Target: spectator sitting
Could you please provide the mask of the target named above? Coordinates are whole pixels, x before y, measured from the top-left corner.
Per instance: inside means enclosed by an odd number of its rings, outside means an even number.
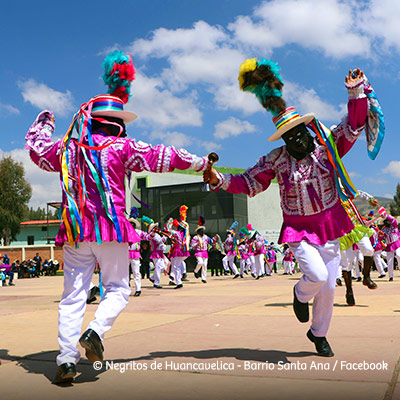
[[[13,283],[14,273],[12,270],[12,267],[8,264],[3,264],[1,269],[0,269],[2,273],[2,276],[4,276],[3,282],[3,286],[6,286],[6,277],[9,276],[9,286],[14,286],[15,284]]]
[[[7,254],[4,254],[3,259],[3,264],[9,265],[10,263],[9,256],[8,258]]]
[[[49,263],[47,259],[45,259],[42,265],[41,272],[40,270],[41,274],[42,275],[46,275],[47,277],[48,273]]]

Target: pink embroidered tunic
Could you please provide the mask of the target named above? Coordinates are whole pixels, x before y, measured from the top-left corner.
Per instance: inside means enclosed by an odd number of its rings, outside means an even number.
[[[140,249],[140,240],[139,242],[131,243],[129,246],[129,259],[139,259],[141,258]],[[145,240],[146,234],[146,233],[140,230],[136,229],[135,230],[136,234],[137,233],[141,240]]]
[[[381,229],[385,236],[386,246],[386,251],[389,252],[393,252],[400,247],[400,237],[397,220],[392,216],[391,215],[387,215],[386,219],[387,219],[391,222],[391,226],[389,227],[383,226],[382,229]]]
[[[175,170],[173,169],[203,171],[208,163],[206,157],[202,158],[189,154],[186,150],[162,145],[153,146],[133,139],[123,138],[118,138],[113,144],[97,152],[100,161],[110,186],[110,196],[112,196],[121,230],[122,241],[129,243],[136,242],[141,239],[124,214],[126,207],[124,177],[130,172],[148,171],[161,173]],[[62,141],[52,142],[51,137],[55,126],[51,123],[52,111],[43,111],[38,116],[26,135],[26,148],[30,150],[31,159],[43,170],[61,173],[60,154],[63,145]],[[107,216],[95,182],[90,173],[85,172],[86,188],[88,195],[88,199],[85,206],[85,216],[83,220],[84,237],[83,241],[96,242],[94,212],[97,217],[102,241],[109,242],[118,239],[113,223]],[[69,147],[69,161],[68,172],[73,176],[77,176],[78,155],[77,151],[78,147],[73,139]],[[111,142],[116,138],[94,133],[92,135],[95,146],[101,146]],[[65,226],[63,222],[55,240],[56,245],[61,246],[68,241]],[[71,180],[69,190],[74,198],[78,198],[78,186],[76,181]],[[84,162],[82,152],[86,152],[87,157],[94,162],[90,151],[82,149],[79,156],[80,161]],[[68,207],[65,197],[62,197],[63,207]]]
[[[254,241],[255,246],[255,250],[254,255],[265,254],[267,253],[267,251],[265,247],[265,241],[263,236],[258,233],[255,236],[255,243]]]
[[[249,247],[246,243],[242,242],[238,247],[238,250],[242,259],[248,259],[249,257]]]
[[[157,259],[164,258],[164,252],[166,251],[166,247],[165,242],[167,238],[157,233],[153,232],[149,233],[144,236],[144,240],[149,240],[151,249],[151,252],[150,259]]]
[[[271,248],[269,249],[268,250],[269,261],[273,263],[277,261],[276,258],[276,253],[274,249]]]
[[[242,174],[234,175],[217,173],[220,182],[212,187],[213,190],[223,189],[231,193],[244,193],[252,197],[268,188],[273,178],[277,178],[279,186],[283,216],[283,223],[279,239],[279,243],[299,242],[305,240],[313,244],[319,245],[338,238],[351,231],[354,226],[341,205],[338,191],[336,187],[334,171],[329,161],[326,148],[315,139],[315,150],[300,161],[289,155],[285,146],[279,147],[260,159],[256,165],[248,169]],[[332,132],[340,157],[344,156],[351,148],[360,134],[366,119],[368,106],[366,97],[362,97],[355,99],[350,99],[348,105],[349,115]]]
[[[183,246],[183,243],[184,233],[180,231],[173,231],[172,233],[174,241],[172,244],[171,250],[169,255],[171,258],[178,257],[186,257],[187,252],[185,250]]]
[[[193,248],[195,251],[195,256],[197,257],[208,258],[208,245],[212,243],[211,239],[206,235],[203,235],[201,238],[199,235],[195,235],[192,239],[190,244],[190,248]]]
[[[224,249],[227,256],[232,256],[230,255],[237,256],[236,251],[234,247],[234,240],[233,236],[228,236],[224,243]]]
[[[293,253],[289,250],[291,249],[287,249],[283,251],[283,256],[284,254],[283,261],[293,261]]]

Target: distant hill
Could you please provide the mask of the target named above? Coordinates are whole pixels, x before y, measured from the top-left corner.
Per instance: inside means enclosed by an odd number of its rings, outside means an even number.
[[[359,211],[362,216],[366,216],[372,209],[376,214],[377,212],[377,208],[374,208],[369,205],[369,203],[363,200],[355,198],[357,199],[354,202]],[[390,203],[394,200],[382,197],[376,197],[376,198],[379,202],[379,206],[381,206],[385,208],[389,211],[389,209]]]

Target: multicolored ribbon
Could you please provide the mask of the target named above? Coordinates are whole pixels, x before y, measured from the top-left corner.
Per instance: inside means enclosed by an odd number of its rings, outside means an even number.
[[[332,134],[330,130],[325,126],[315,117],[307,126],[316,134],[319,140],[327,149],[328,158],[334,169],[335,175],[335,179],[339,194],[342,201],[346,201],[349,199],[354,199],[358,194],[357,190],[351,180],[342,162],[338,152],[337,147]]]
[[[106,212],[107,217],[112,221],[116,231],[118,241],[122,243],[122,235],[112,196],[111,190],[106,176],[99,160],[97,152],[113,144],[119,137],[124,130],[116,123],[111,122],[100,117],[94,117],[91,115],[94,98],[87,103],[82,104],[80,110],[74,116],[70,126],[63,139],[63,147],[60,155],[61,161],[62,174],[61,178],[63,191],[67,201],[67,207],[63,208],[62,218],[66,228],[67,236],[69,242],[71,246],[75,243],[83,239],[85,210],[88,197],[85,181],[85,173],[89,170],[95,182]],[[112,140],[100,146],[95,146],[93,140],[91,130],[91,121],[93,118],[102,123],[115,125],[120,128],[119,134]],[[70,174],[71,169],[69,163],[69,151],[71,140],[72,139],[77,146],[77,153],[76,157],[77,161],[77,177]],[[102,242],[99,225],[95,210],[92,210],[94,215],[95,223],[95,232],[97,244]],[[70,191],[73,182],[76,182],[78,186],[78,196],[77,200]],[[78,140],[71,137],[75,128],[78,132]],[[92,156],[94,163],[90,160],[85,150],[89,150]],[[88,144],[82,143],[87,138]],[[83,159],[79,156],[82,151]]]

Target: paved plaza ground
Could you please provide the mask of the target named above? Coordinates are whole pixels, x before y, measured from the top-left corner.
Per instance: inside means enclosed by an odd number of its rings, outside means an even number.
[[[379,279],[379,289],[372,291],[355,282],[356,307],[348,307],[344,300],[345,287],[336,287],[334,314],[328,338],[335,353],[334,358],[317,357],[313,344],[305,337],[309,325],[298,323],[292,312],[292,288],[301,275],[287,276],[277,275],[256,280],[249,277],[233,280],[228,276],[210,278],[206,285],[191,275],[182,290],[174,290],[163,276],[164,289],[156,290],[145,280],[141,298],[131,297],[128,305],[104,340],[105,358],[102,368],[96,370],[83,356],[77,367],[79,373],[73,384],[61,387],[51,383],[56,370],[55,359],[58,352],[57,333],[57,309],[62,290],[62,277],[46,277],[18,280],[15,287],[0,287],[0,399],[8,399],[123,399],[232,399],[318,399],[381,400],[400,399],[400,277],[396,271],[395,282]],[[97,303],[87,306],[83,330],[93,317]]]

